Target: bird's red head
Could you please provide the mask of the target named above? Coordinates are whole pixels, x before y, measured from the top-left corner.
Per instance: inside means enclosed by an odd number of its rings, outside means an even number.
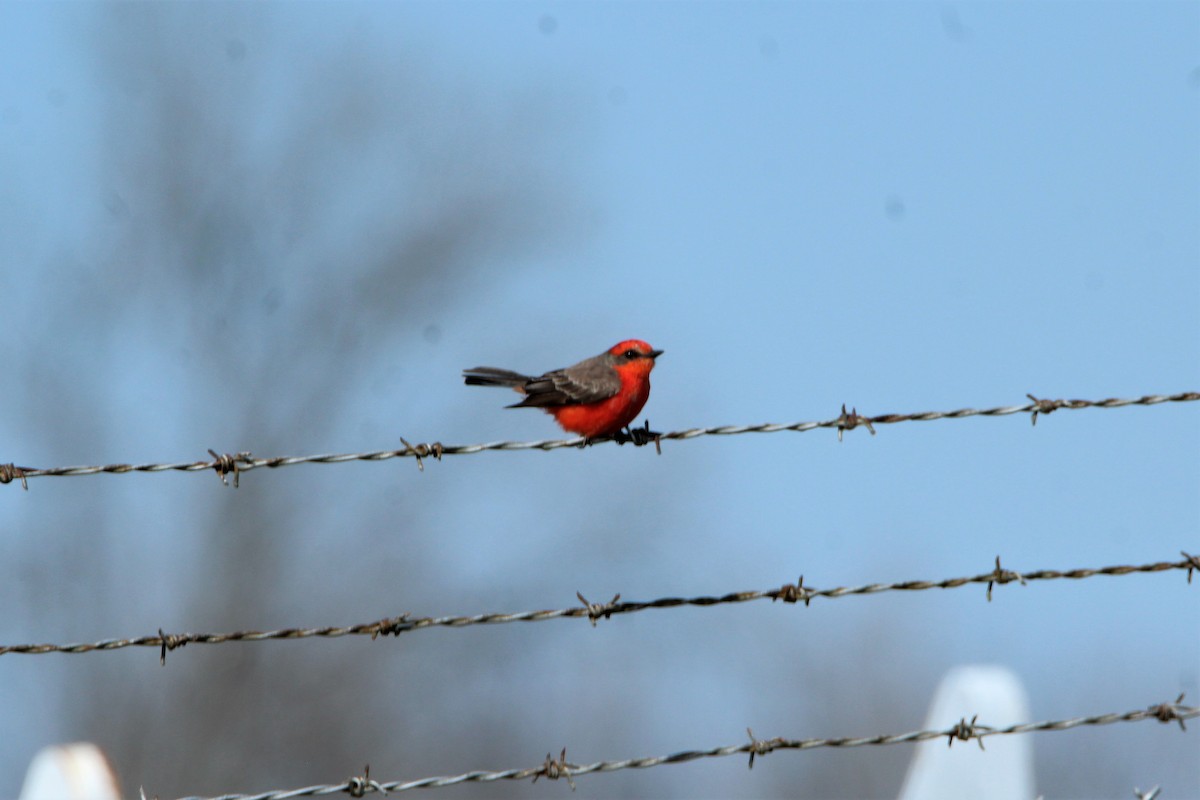
[[[664,351],[653,349],[646,341],[635,339],[629,339],[618,343],[606,352],[609,357],[614,368],[627,379],[646,380],[655,364],[655,359]]]
[[[612,363],[623,372],[630,371],[648,375],[655,365],[655,359],[664,352],[654,349],[645,341],[636,339],[622,340],[606,352],[612,359]]]
[[[641,358],[646,358],[653,360],[664,352],[660,350],[655,350],[646,341],[635,339],[628,339],[620,342],[608,350],[609,354],[618,357],[623,357],[629,360]]]

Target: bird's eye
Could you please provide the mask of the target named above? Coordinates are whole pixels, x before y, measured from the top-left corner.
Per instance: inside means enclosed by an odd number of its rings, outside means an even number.
[[[624,352],[624,357],[632,359],[640,356],[641,355],[636,349],[630,349]]]

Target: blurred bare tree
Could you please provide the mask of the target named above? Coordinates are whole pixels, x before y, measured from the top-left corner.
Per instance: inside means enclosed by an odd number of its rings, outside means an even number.
[[[84,41],[93,51],[102,127],[94,143],[107,219],[55,268],[61,285],[38,313],[78,343],[51,359],[34,352],[25,367],[30,422],[49,452],[103,451],[106,438],[128,439],[129,414],[111,415],[112,376],[159,361],[181,365],[182,382],[158,388],[184,418],[198,408],[222,408],[226,435],[273,453],[323,439],[388,354],[418,343],[430,306],[452,307],[464,282],[486,283],[485,264],[526,252],[565,227],[565,190],[540,157],[550,126],[529,98],[500,98],[428,73],[417,58],[382,57],[361,24],[313,49],[273,37],[272,18],[293,9],[245,4],[123,4],[94,9]],[[219,792],[349,775],[372,752],[399,752],[420,732],[395,725],[402,698],[362,697],[367,685],[408,687],[379,660],[354,659],[327,649],[305,655],[303,668],[283,668],[284,651],[245,647],[170,663],[166,671],[111,661],[70,666],[63,704],[82,720],[64,724],[102,743],[124,774],[158,793]],[[335,574],[347,593],[422,579],[422,541],[406,543],[408,557],[328,564],[325,550],[306,549],[301,533],[319,498],[298,496],[281,483],[274,492],[229,494],[198,506],[171,486],[143,487],[168,509],[157,531],[123,529],[118,499],[84,490],[41,524],[90,529],[64,550],[54,573],[28,582],[30,613],[51,631],[64,613],[104,628],[171,584],[182,618],[220,630],[297,619],[344,619],[353,602],[329,612],[312,586]],[[348,552],[369,549],[388,507],[378,504],[351,512],[351,530],[328,531]],[[73,416],[45,399],[68,395],[95,413]],[[143,576],[131,584],[115,552],[131,553]],[[423,512],[415,506],[404,518],[415,527]],[[169,737],[152,722],[171,720]],[[392,484],[390,502],[409,489]],[[437,658],[419,670],[438,673]]]

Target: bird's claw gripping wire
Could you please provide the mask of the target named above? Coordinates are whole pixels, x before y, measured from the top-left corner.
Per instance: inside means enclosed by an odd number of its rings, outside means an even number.
[[[628,427],[615,433],[602,436],[583,438],[579,443],[579,447],[584,448],[596,444],[611,441],[619,445],[630,443],[638,447],[653,443],[658,454],[661,455],[661,443],[662,433],[651,430],[647,419],[642,427],[633,428]]]
[[[661,456],[661,432],[652,431],[648,420],[646,420],[643,427],[629,427],[614,434],[612,438],[619,446],[630,442],[635,446],[643,446],[651,443],[655,445],[657,453]]]

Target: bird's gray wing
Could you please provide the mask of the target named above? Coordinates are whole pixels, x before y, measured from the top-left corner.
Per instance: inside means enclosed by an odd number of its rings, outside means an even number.
[[[604,354],[585,360],[571,367],[552,371],[531,380],[523,386],[526,396],[521,402],[510,407],[548,407],[592,403],[607,399],[617,394],[621,387],[620,378],[611,363],[611,356]]]

